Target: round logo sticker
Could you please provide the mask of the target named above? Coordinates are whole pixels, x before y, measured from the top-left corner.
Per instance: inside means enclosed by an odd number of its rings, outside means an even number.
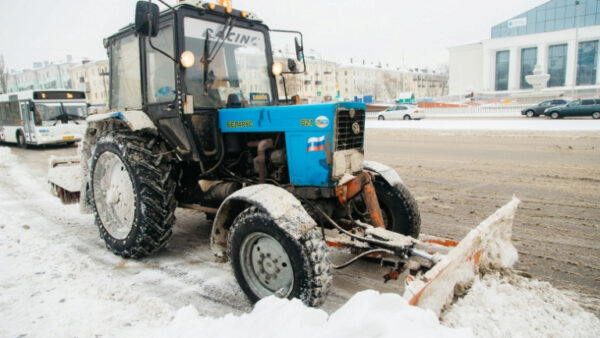
[[[329,125],[329,121],[328,117],[324,116],[320,116],[316,118],[315,121],[316,126],[320,128],[324,128],[328,126]]]

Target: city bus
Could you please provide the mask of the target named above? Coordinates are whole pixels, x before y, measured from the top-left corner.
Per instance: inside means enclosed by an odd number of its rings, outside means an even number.
[[[5,94],[0,94],[0,142],[15,143],[24,148],[30,145],[61,144],[72,144],[82,139],[86,124],[85,119],[88,114],[88,106],[86,100],[85,93],[81,91],[57,90],[31,90]]]

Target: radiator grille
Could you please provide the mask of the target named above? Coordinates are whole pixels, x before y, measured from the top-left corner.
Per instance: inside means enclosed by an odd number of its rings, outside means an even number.
[[[336,118],[335,150],[363,149],[365,122],[365,114],[364,110],[348,110],[342,109],[337,111]],[[353,115],[353,117],[349,116]]]

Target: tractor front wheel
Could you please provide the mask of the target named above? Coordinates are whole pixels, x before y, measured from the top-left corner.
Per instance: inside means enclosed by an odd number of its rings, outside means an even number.
[[[228,241],[228,255],[236,278],[240,286],[252,303],[270,295],[274,295],[284,298],[298,298],[309,306],[317,306],[323,303],[331,282],[331,265],[329,261],[327,247],[318,229],[314,228],[310,230],[300,239],[296,239],[288,232],[276,224],[268,214],[254,207],[250,207],[237,216],[231,228]]]
[[[407,187],[400,183],[393,186],[389,184],[381,178],[376,178],[373,182],[386,228],[386,229],[415,238],[418,238],[420,231],[421,220],[417,203]]]

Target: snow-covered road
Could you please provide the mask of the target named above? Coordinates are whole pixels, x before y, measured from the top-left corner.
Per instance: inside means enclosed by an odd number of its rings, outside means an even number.
[[[77,205],[65,206],[49,194],[44,177],[36,176],[6,147],[0,147],[0,336],[196,336],[213,337],[218,336],[355,337],[396,336],[400,333],[419,337],[476,336],[562,336],[595,337],[600,335],[600,321],[548,284],[528,280],[511,274],[489,275],[474,285],[473,291],[444,314],[441,324],[433,313],[410,306],[397,294],[383,294],[373,291],[361,292],[350,299],[343,289],[334,289],[324,310],[307,308],[297,300],[265,299],[252,309],[235,282],[228,264],[215,263],[208,247],[209,224],[200,213],[179,209],[171,243],[154,257],[136,261],[121,259],[105,249],[91,216],[79,214]],[[333,283],[348,282],[350,277],[336,275]]]
[[[535,119],[518,118],[498,119],[479,119],[475,118],[463,119],[446,119],[426,118],[426,119],[415,121],[367,120],[366,124],[366,128],[371,129],[396,129],[429,130],[460,130],[483,131],[585,131],[600,132],[600,120],[593,120],[588,118],[584,118],[557,120],[545,119],[541,118]]]

